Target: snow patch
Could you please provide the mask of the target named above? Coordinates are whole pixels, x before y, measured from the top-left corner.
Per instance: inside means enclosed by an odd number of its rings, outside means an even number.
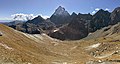
[[[37,42],[39,42],[44,39],[43,38],[40,34],[34,34],[34,35],[23,33],[22,34],[31,39]]]
[[[87,47],[87,51],[88,50],[99,47],[101,44],[102,43],[96,43],[98,44],[94,44],[92,45]]]
[[[94,48],[95,48],[99,47],[100,43],[96,43],[98,44],[94,44],[89,47]]]
[[[37,34],[33,35],[33,36],[41,40],[43,40],[43,38],[40,34]]]
[[[27,64],[31,64],[33,63],[29,63]]]
[[[53,61],[52,64],[77,64],[77,62],[71,62],[59,61]]]
[[[67,62],[52,62],[52,64],[67,64]]]
[[[112,53],[101,55],[103,56],[97,56],[94,58],[99,58],[100,59],[108,57],[114,54],[116,52],[112,52]]]
[[[1,43],[0,42],[0,46],[2,46],[6,49],[12,50],[14,49],[10,47],[5,44]]]
[[[55,32],[59,31],[59,29],[55,29],[55,30],[52,31]]]
[[[70,49],[71,50],[73,50],[77,48],[79,46],[75,46]]]

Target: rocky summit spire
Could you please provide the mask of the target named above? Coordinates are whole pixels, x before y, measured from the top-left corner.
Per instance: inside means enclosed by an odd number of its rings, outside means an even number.
[[[64,7],[60,6],[55,10],[54,15],[62,15],[69,16],[70,14],[66,11]]]
[[[60,24],[64,24],[69,23],[70,14],[66,11],[64,7],[60,6],[59,6],[55,11],[51,17],[50,16],[50,20],[54,23],[58,25]]]

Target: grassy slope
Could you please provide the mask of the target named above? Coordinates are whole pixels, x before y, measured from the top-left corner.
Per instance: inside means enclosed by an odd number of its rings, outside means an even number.
[[[8,46],[9,47],[14,49],[12,50],[7,49],[3,46],[0,46],[0,55],[2,55],[0,60],[2,61],[0,62],[8,62],[19,63],[23,63],[21,62],[26,63],[28,62],[33,63],[39,63],[37,64],[41,63],[43,64],[44,62],[47,63],[46,60],[49,62],[50,60],[51,62],[51,60],[56,58],[56,56],[62,58],[62,56],[60,56],[57,54],[51,52],[45,47],[51,44],[42,44],[45,43],[49,43],[49,41],[53,41],[49,39],[46,41],[41,41],[37,42],[31,39],[26,37],[26,36],[19,32],[13,29],[3,25],[0,25],[0,30],[3,34],[4,35],[0,36],[0,43],[1,43]],[[47,59],[50,58],[52,59]]]
[[[118,40],[120,36],[119,37],[118,33],[115,33],[106,37],[102,36],[97,38],[92,39],[92,37],[89,37],[91,38],[85,40],[71,41],[62,41],[56,40],[51,38],[46,35],[31,35],[20,32],[8,27],[4,25],[0,24],[0,30],[3,34],[0,38],[0,63],[9,63],[11,62],[15,64],[21,64],[25,63],[26,64],[30,63],[35,64],[46,64],[65,63],[67,62],[69,64],[69,63],[76,64],[83,64],[88,61],[93,60],[95,61],[100,60],[99,56],[104,56],[105,54],[109,54],[115,51],[118,51],[120,46],[119,44],[120,42],[115,40]],[[120,59],[119,53],[115,55],[111,55],[107,57],[103,58],[100,59],[103,60],[107,60],[105,59],[112,60],[116,60]],[[90,46],[98,43],[101,43],[101,45],[95,48],[89,49],[91,50],[85,50]],[[13,49],[8,49],[6,48],[2,45],[1,44],[3,44],[11,48]],[[91,53],[95,53],[95,56],[91,54]],[[103,49],[107,47],[107,50],[105,50]],[[110,32],[112,31],[107,31]],[[97,53],[95,52],[98,51]],[[102,51],[104,52],[101,52]]]

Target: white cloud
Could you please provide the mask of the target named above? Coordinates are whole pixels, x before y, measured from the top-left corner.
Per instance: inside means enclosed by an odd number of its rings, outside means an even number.
[[[100,8],[95,8],[94,11],[91,12],[92,15],[94,15],[98,10],[99,12]]]
[[[92,16],[93,15],[98,11],[101,9],[99,8],[95,8],[94,11],[91,12]],[[110,9],[108,8],[104,8],[105,11],[110,11]]]
[[[107,8],[104,10],[109,11],[111,10]]]
[[[99,11],[100,9],[101,8],[96,8],[95,11]]]
[[[43,18],[45,19],[49,18],[49,16],[45,16],[41,14],[36,15],[30,14],[16,13],[18,14],[15,14],[11,15],[14,21],[15,20],[20,20],[24,21],[31,20],[39,15]]]
[[[20,20],[25,21],[33,19],[33,14],[28,14],[19,13],[11,15],[14,21],[15,20]]]
[[[95,14],[96,12],[97,11],[92,11],[92,14]]]

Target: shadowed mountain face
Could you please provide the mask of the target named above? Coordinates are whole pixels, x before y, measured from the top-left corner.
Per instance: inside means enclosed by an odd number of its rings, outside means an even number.
[[[110,18],[111,16],[111,20],[110,24],[115,24],[119,22],[120,22],[120,7],[119,7],[115,8],[115,10],[111,13]]]
[[[114,8],[116,9],[111,13],[107,11],[101,10],[103,9],[99,10],[95,15],[94,14],[90,25],[92,30],[89,31],[95,31],[104,27],[108,26],[109,25],[113,25],[118,23],[119,21],[120,23],[120,7],[116,7],[118,8]]]
[[[86,14],[83,14],[79,13],[78,15],[78,19],[79,18],[82,20],[87,21],[92,19],[92,15],[90,13]]]
[[[24,29],[25,28],[27,33],[35,34],[39,34],[45,31],[42,30],[52,30],[55,26],[56,25],[49,20],[51,19],[45,19],[47,20],[44,19],[40,16],[37,17],[32,20],[27,21],[24,25]]]
[[[12,24],[11,26],[9,23],[9,26],[20,31],[25,32],[31,34],[39,34],[45,31],[42,30],[50,30],[54,28],[55,26],[56,25],[49,20],[51,19],[45,19],[47,20],[44,19],[40,16],[39,16],[35,18],[26,22],[22,23]],[[13,22],[12,21],[12,23],[13,23]]]
[[[49,36],[54,37],[52,38],[57,38],[63,40],[75,40],[80,39],[86,37],[88,33],[87,28],[86,26],[85,28],[85,21],[82,20],[78,17],[80,16],[73,13],[72,16],[74,18],[72,18],[70,23],[66,25],[62,26],[64,27],[59,28],[59,30],[55,32],[49,34]]]
[[[91,21],[91,25],[92,31],[97,31],[95,30],[100,29],[104,27],[109,25],[110,21],[110,15],[111,13],[107,11],[105,11],[101,9],[102,10],[100,10],[94,15],[93,16],[93,17]]]
[[[101,29],[94,32],[90,34],[85,38],[83,39],[96,39],[102,37],[114,37],[112,36],[116,37],[113,39],[118,39],[119,37],[117,36],[120,36],[120,22],[118,22],[118,23],[114,25],[110,25]]]
[[[69,21],[70,17],[70,14],[65,10],[66,9],[60,6],[55,10],[55,11],[51,17],[50,18],[51,22],[55,23],[56,25],[65,24],[71,22]]]
[[[53,34],[50,33],[49,35],[52,37],[59,39],[66,40],[66,39],[70,40],[74,39],[72,40],[79,39],[86,37],[88,34],[88,33],[93,32],[104,27],[108,26],[112,24],[115,24],[120,21],[119,16],[119,12],[120,8],[119,7],[117,8],[111,13],[107,11],[105,11],[101,9],[95,14],[93,16],[89,14],[80,14],[80,12],[77,16],[77,14],[73,12],[73,13],[70,17],[70,22],[66,25],[61,28],[56,32],[51,33]]]
[[[32,20],[27,21],[26,23],[29,23],[36,24],[36,25],[44,22],[46,20],[44,19],[40,16],[39,16],[37,17]]]

